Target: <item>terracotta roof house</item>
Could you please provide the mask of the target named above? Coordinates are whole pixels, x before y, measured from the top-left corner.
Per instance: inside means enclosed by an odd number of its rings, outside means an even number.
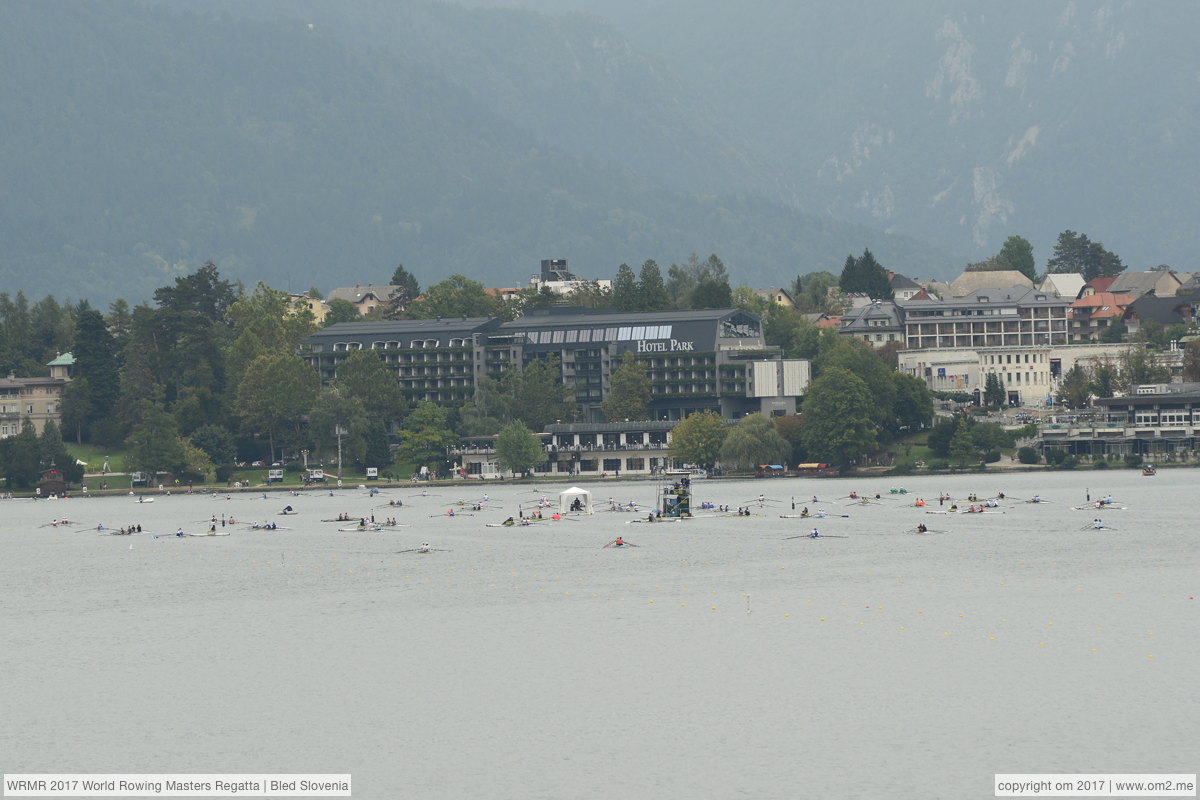
[[[1116,278],[1115,276],[1109,276],[1107,277],[1100,277],[1094,278],[1086,283],[1078,296],[1083,297],[1107,291]]]
[[[1068,300],[1073,300],[1078,297],[1087,282],[1080,273],[1052,273],[1046,275],[1038,285],[1039,291],[1047,292]]]
[[[1030,279],[1018,270],[982,270],[978,271],[966,270],[951,283],[949,289],[949,298],[961,298],[983,289],[1005,289],[1018,287],[1032,289],[1034,284]]]
[[[1068,331],[1072,342],[1088,341],[1092,340],[1115,321],[1123,320],[1126,309],[1136,300],[1133,296],[1125,294],[1114,294],[1110,292],[1103,292],[1076,299],[1068,308]]]
[[[1151,294],[1158,297],[1165,297],[1174,296],[1182,283],[1174,273],[1168,270],[1125,273],[1118,275],[1108,288],[1109,292],[1129,294],[1135,297],[1140,297]]]
[[[395,285],[356,285],[352,287],[341,287],[331,290],[326,297],[326,304],[339,299],[349,301],[358,309],[360,315],[365,315],[376,307],[387,303],[392,293],[399,287]]]

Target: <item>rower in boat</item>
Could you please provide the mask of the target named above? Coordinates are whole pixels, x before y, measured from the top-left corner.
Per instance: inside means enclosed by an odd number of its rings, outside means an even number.
[[[818,529],[814,527],[811,531],[809,535],[810,538],[819,538],[820,534]]]
[[[421,553],[428,553],[432,551],[431,544],[427,542],[423,542],[416,550]]]
[[[1092,525],[1093,529],[1104,529],[1104,524],[1100,518],[1095,518]]]
[[[620,535],[616,538],[602,547],[636,547],[637,545],[627,542]]]
[[[917,533],[924,533],[928,531],[927,526],[923,523],[919,523],[916,529]]]
[[[516,524],[513,518],[511,516],[501,523],[501,524],[505,526],[513,526]]]

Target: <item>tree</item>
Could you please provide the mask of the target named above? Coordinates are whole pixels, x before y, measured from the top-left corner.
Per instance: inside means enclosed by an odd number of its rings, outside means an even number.
[[[895,389],[895,399],[892,412],[897,430],[918,430],[926,427],[931,423],[934,413],[932,396],[924,382],[916,377],[898,372],[892,372],[892,379]]]
[[[84,432],[93,421],[112,416],[120,393],[120,377],[114,341],[101,314],[90,307],[82,308],[76,318],[76,336],[72,351],[74,358],[73,377],[86,379],[88,388],[88,412],[82,419],[76,434]]]
[[[797,305],[797,310],[803,313],[840,313],[841,308],[835,308],[831,300],[831,290],[840,286],[838,277],[827,271],[818,271],[804,275],[798,275],[792,285],[792,296]]]
[[[340,451],[343,462],[358,462],[364,457],[367,449],[368,417],[360,400],[348,395],[337,386],[322,388],[314,397],[311,409],[308,413],[307,435],[313,451],[321,459],[335,459]]]
[[[579,415],[579,409],[573,398],[575,387],[562,381],[560,362],[557,356],[547,356],[533,360],[522,368],[510,367],[499,379],[481,378],[474,399],[478,418],[495,418],[505,424],[519,418],[532,430],[543,430],[550,422],[575,420]]]
[[[893,414],[896,390],[890,371],[870,345],[859,339],[851,337],[839,337],[828,349],[817,357],[816,362],[818,376],[829,368],[840,368],[849,371],[867,384],[873,404],[872,418],[879,427],[893,432],[896,424]]]
[[[1062,377],[1056,396],[1057,402],[1072,408],[1082,408],[1086,406],[1090,397],[1088,374],[1083,366],[1077,363],[1070,368]]]
[[[732,293],[727,280],[719,280],[711,278],[706,278],[699,282],[690,295],[689,305],[692,309],[729,308],[732,304]]]
[[[277,438],[289,432],[296,435],[313,405],[320,386],[320,377],[313,368],[300,358],[290,355],[263,355],[251,363],[237,389],[233,407],[247,432],[267,437],[269,444],[271,461],[275,460]]]
[[[503,428],[497,436],[496,445],[496,454],[499,465],[515,474],[528,471],[543,459],[543,452],[540,440],[519,420],[515,420]]]
[[[1166,383],[1170,378],[1169,370],[1155,359],[1154,354],[1141,345],[1134,345],[1125,349],[1119,357],[1122,388],[1128,390],[1140,385]]]
[[[996,257],[997,261],[1008,268],[1019,271],[1032,281],[1036,281],[1037,276],[1032,243],[1020,236],[1013,235],[1008,237]]]
[[[614,304],[611,290],[600,285],[598,281],[592,280],[580,280],[574,286],[561,300],[567,305],[575,306],[592,309],[609,308]],[[555,294],[555,302],[550,305],[556,304],[561,299]],[[548,287],[544,287],[549,293]]]
[[[863,255],[857,259],[852,256],[848,256],[839,279],[839,287],[842,292],[866,294],[874,299],[894,299],[894,294],[886,270],[878,263],[869,249],[865,249]]]
[[[387,426],[403,417],[407,403],[394,371],[385,364],[379,350],[357,350],[336,365],[336,383],[346,396],[359,399],[368,417]]]
[[[694,464],[701,468],[710,469],[717,463],[724,441],[729,432],[729,426],[720,415],[711,411],[703,411],[690,414],[672,430],[671,438],[672,448],[677,459],[685,464]]]
[[[335,298],[328,302],[329,311],[326,316],[322,324],[325,328],[338,323],[359,321],[361,317],[357,308],[354,304],[347,300],[340,298]]]
[[[739,468],[751,468],[760,464],[784,464],[792,449],[791,444],[781,436],[771,419],[760,413],[745,415],[727,435],[720,450],[720,460],[723,465]]]
[[[368,419],[366,428],[365,439],[366,447],[360,465],[364,467],[374,467],[384,469],[389,469],[393,462],[393,457],[388,440],[388,432],[383,424],[375,420]]]
[[[1200,339],[1196,339],[1188,342],[1183,348],[1182,363],[1182,377],[1184,382],[1195,382],[1200,381]]]
[[[315,318],[306,306],[298,313],[290,295],[259,282],[251,294],[242,296],[231,305],[227,313],[233,340],[223,351],[228,381],[235,385],[239,382],[246,367],[255,358],[266,353],[281,355],[295,352],[300,341],[317,330]]]
[[[1128,329],[1124,321],[1118,318],[1104,328],[1096,338],[1098,342],[1105,343],[1120,343],[1123,341]]]
[[[193,431],[189,438],[190,444],[204,452],[217,471],[216,478],[224,480],[220,473],[230,471],[236,459],[236,449],[233,436],[226,427],[214,425],[208,425]]]
[[[969,425],[973,422],[972,418],[961,415],[954,417],[942,417],[932,426],[927,438],[927,445],[932,453],[936,456],[944,458],[948,456],[950,444],[961,418],[966,418]]]
[[[846,466],[873,450],[877,443],[874,417],[876,408],[868,383],[847,369],[833,366],[822,370],[821,375],[812,382],[802,408],[805,423],[803,440],[810,458]]]
[[[190,275],[176,278],[174,287],[161,287],[154,292],[154,298],[161,308],[176,311],[195,311],[211,321],[223,321],[226,312],[241,294],[240,287],[236,284],[221,279],[217,268],[212,261],[207,261],[205,265]]]
[[[415,319],[453,318],[458,317],[491,317],[496,309],[496,303],[493,297],[487,293],[483,285],[460,274],[455,274],[428,288],[420,298],[412,302],[409,307],[410,316]]]
[[[660,269],[654,260],[648,259],[643,264],[639,273],[638,284],[638,289],[640,297],[640,310],[647,311],[663,310],[670,307],[670,302]]]
[[[959,420],[955,431],[949,445],[949,456],[954,463],[960,466],[964,466],[978,459],[978,455],[967,418],[963,416]]]
[[[670,304],[678,308],[723,307],[718,305],[706,306],[693,305],[698,299],[705,303],[711,300],[715,291],[719,296],[721,284],[729,286],[729,279],[725,264],[714,253],[702,262],[696,253],[691,253],[684,265],[672,264],[668,271],[668,281],[666,287],[666,294]],[[704,283],[712,284],[699,299],[695,294],[695,291]]]
[[[158,472],[179,473],[186,464],[186,453],[174,419],[159,403],[153,403],[147,407],[145,413],[134,428],[126,442],[127,450],[125,457],[127,467],[132,471],[144,472],[152,479]]]
[[[76,459],[68,453],[60,430],[53,420],[47,420],[40,436],[40,462],[43,469],[56,466],[68,483],[77,483],[83,478],[83,467],[76,463]]]
[[[182,439],[180,443],[183,451],[183,463],[178,474],[181,479],[188,482],[211,483],[217,479],[217,468],[206,453],[186,439]]]
[[[457,438],[448,426],[449,410],[441,406],[428,402],[420,402],[404,421],[404,428],[399,434],[400,446],[397,454],[406,461],[421,466],[431,467],[436,472],[440,471],[439,467],[446,462],[448,448],[457,442]]]
[[[1119,373],[1117,367],[1107,360],[1096,363],[1092,368],[1088,389],[1090,394],[1098,398],[1109,398],[1115,395],[1120,384]]]
[[[641,301],[639,288],[637,279],[631,267],[623,262],[618,268],[612,287],[612,302],[614,310],[627,312],[640,310]]]
[[[731,295],[731,307],[739,308],[761,318],[766,316],[771,305],[776,305],[771,300],[747,286],[742,285],[734,289]]]
[[[647,370],[646,364],[635,357],[632,351],[627,351],[623,354],[621,365],[611,372],[608,396],[599,404],[607,420],[614,422],[622,420],[643,420],[648,418],[648,409],[651,397],[651,385]]]
[[[3,464],[7,486],[11,488],[29,488],[35,486],[40,477],[41,461],[40,455],[41,449],[38,435],[32,422],[26,417],[22,422],[21,431],[16,436],[0,441],[0,445],[4,450],[4,458],[0,460]]]
[[[998,407],[1006,404],[1007,400],[1007,393],[1001,381],[998,373],[988,373],[986,377],[983,398],[984,405]]]
[[[395,319],[401,318],[410,303],[417,299],[421,294],[419,284],[414,276],[406,270],[401,263],[393,273],[390,284],[396,287],[387,299],[387,308],[384,313],[384,318]]]
[[[83,440],[82,432],[85,424],[93,416],[93,409],[90,384],[85,377],[77,377],[65,385],[62,392],[61,415],[64,430],[71,432],[77,444],[81,445]]]
[[[1079,273],[1088,281],[1098,277],[1108,277],[1119,275],[1126,267],[1118,256],[1105,249],[1102,243],[1091,241],[1086,235],[1067,230],[1059,234],[1052,257],[1047,261],[1047,272],[1052,273]]]
[[[799,414],[775,417],[774,422],[777,431],[788,443],[791,449],[789,463],[797,463],[807,461],[807,456],[803,441],[803,429],[804,425],[803,416]]]

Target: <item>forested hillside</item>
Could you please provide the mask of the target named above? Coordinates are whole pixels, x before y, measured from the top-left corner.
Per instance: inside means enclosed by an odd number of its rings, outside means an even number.
[[[524,281],[542,257],[566,257],[580,273],[608,277],[621,262],[682,261],[690,253],[720,253],[739,282],[757,285],[787,282],[799,272],[838,268],[847,253],[870,246],[883,263],[916,274],[946,273],[962,260],[910,239],[809,215],[749,192],[725,193],[741,176],[761,169],[751,149],[733,145],[716,121],[706,129],[675,105],[691,97],[668,92],[671,82],[605,25],[581,17],[565,22],[533,14],[479,18],[434,2],[415,6],[468,65],[451,75],[446,52],[436,63],[414,46],[389,46],[295,16],[256,19],[139,2],[52,3],[14,2],[0,6],[0,104],[5,110],[0,158],[7,189],[0,198],[0,280],[8,290],[86,299],[101,306],[119,295],[135,302],[211,258],[229,278],[297,290],[385,278],[402,261],[426,284],[449,272],[469,273],[494,286]],[[612,129],[550,138],[548,118],[570,119],[591,107],[614,120]],[[466,53],[479,58],[490,36],[496,53],[512,51],[473,81]],[[535,43],[541,23],[556,30],[550,63]],[[580,53],[572,82],[553,80],[571,49]],[[504,23],[525,31],[523,41],[504,45]],[[697,165],[712,164],[711,178],[683,180]],[[545,75],[540,96],[524,90],[537,72]],[[616,124],[626,114],[633,127]]]
[[[802,207],[912,235],[982,258],[994,253],[1009,234],[1019,234],[1033,242],[1040,266],[1062,229],[1084,231],[1142,270],[1164,262],[1183,270],[1195,270],[1193,221],[1200,212],[1200,165],[1191,131],[1200,121],[1200,50],[1193,46],[1200,5],[1186,2],[1034,0],[994,3],[936,0],[890,3],[873,0],[814,0],[807,2],[684,0],[471,0],[471,5],[522,6],[557,13],[587,11],[613,24],[638,47],[653,52],[734,126],[739,139],[755,141],[778,171],[764,192]]]

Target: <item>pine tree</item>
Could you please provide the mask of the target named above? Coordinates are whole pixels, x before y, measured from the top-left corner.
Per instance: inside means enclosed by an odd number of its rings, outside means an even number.
[[[647,311],[663,310],[671,307],[665,284],[659,267],[653,259],[649,259],[643,263],[639,274],[638,287],[640,298],[640,310]]]
[[[637,311],[640,303],[638,281],[631,267],[623,262],[618,268],[612,288],[613,308],[618,311]]]

